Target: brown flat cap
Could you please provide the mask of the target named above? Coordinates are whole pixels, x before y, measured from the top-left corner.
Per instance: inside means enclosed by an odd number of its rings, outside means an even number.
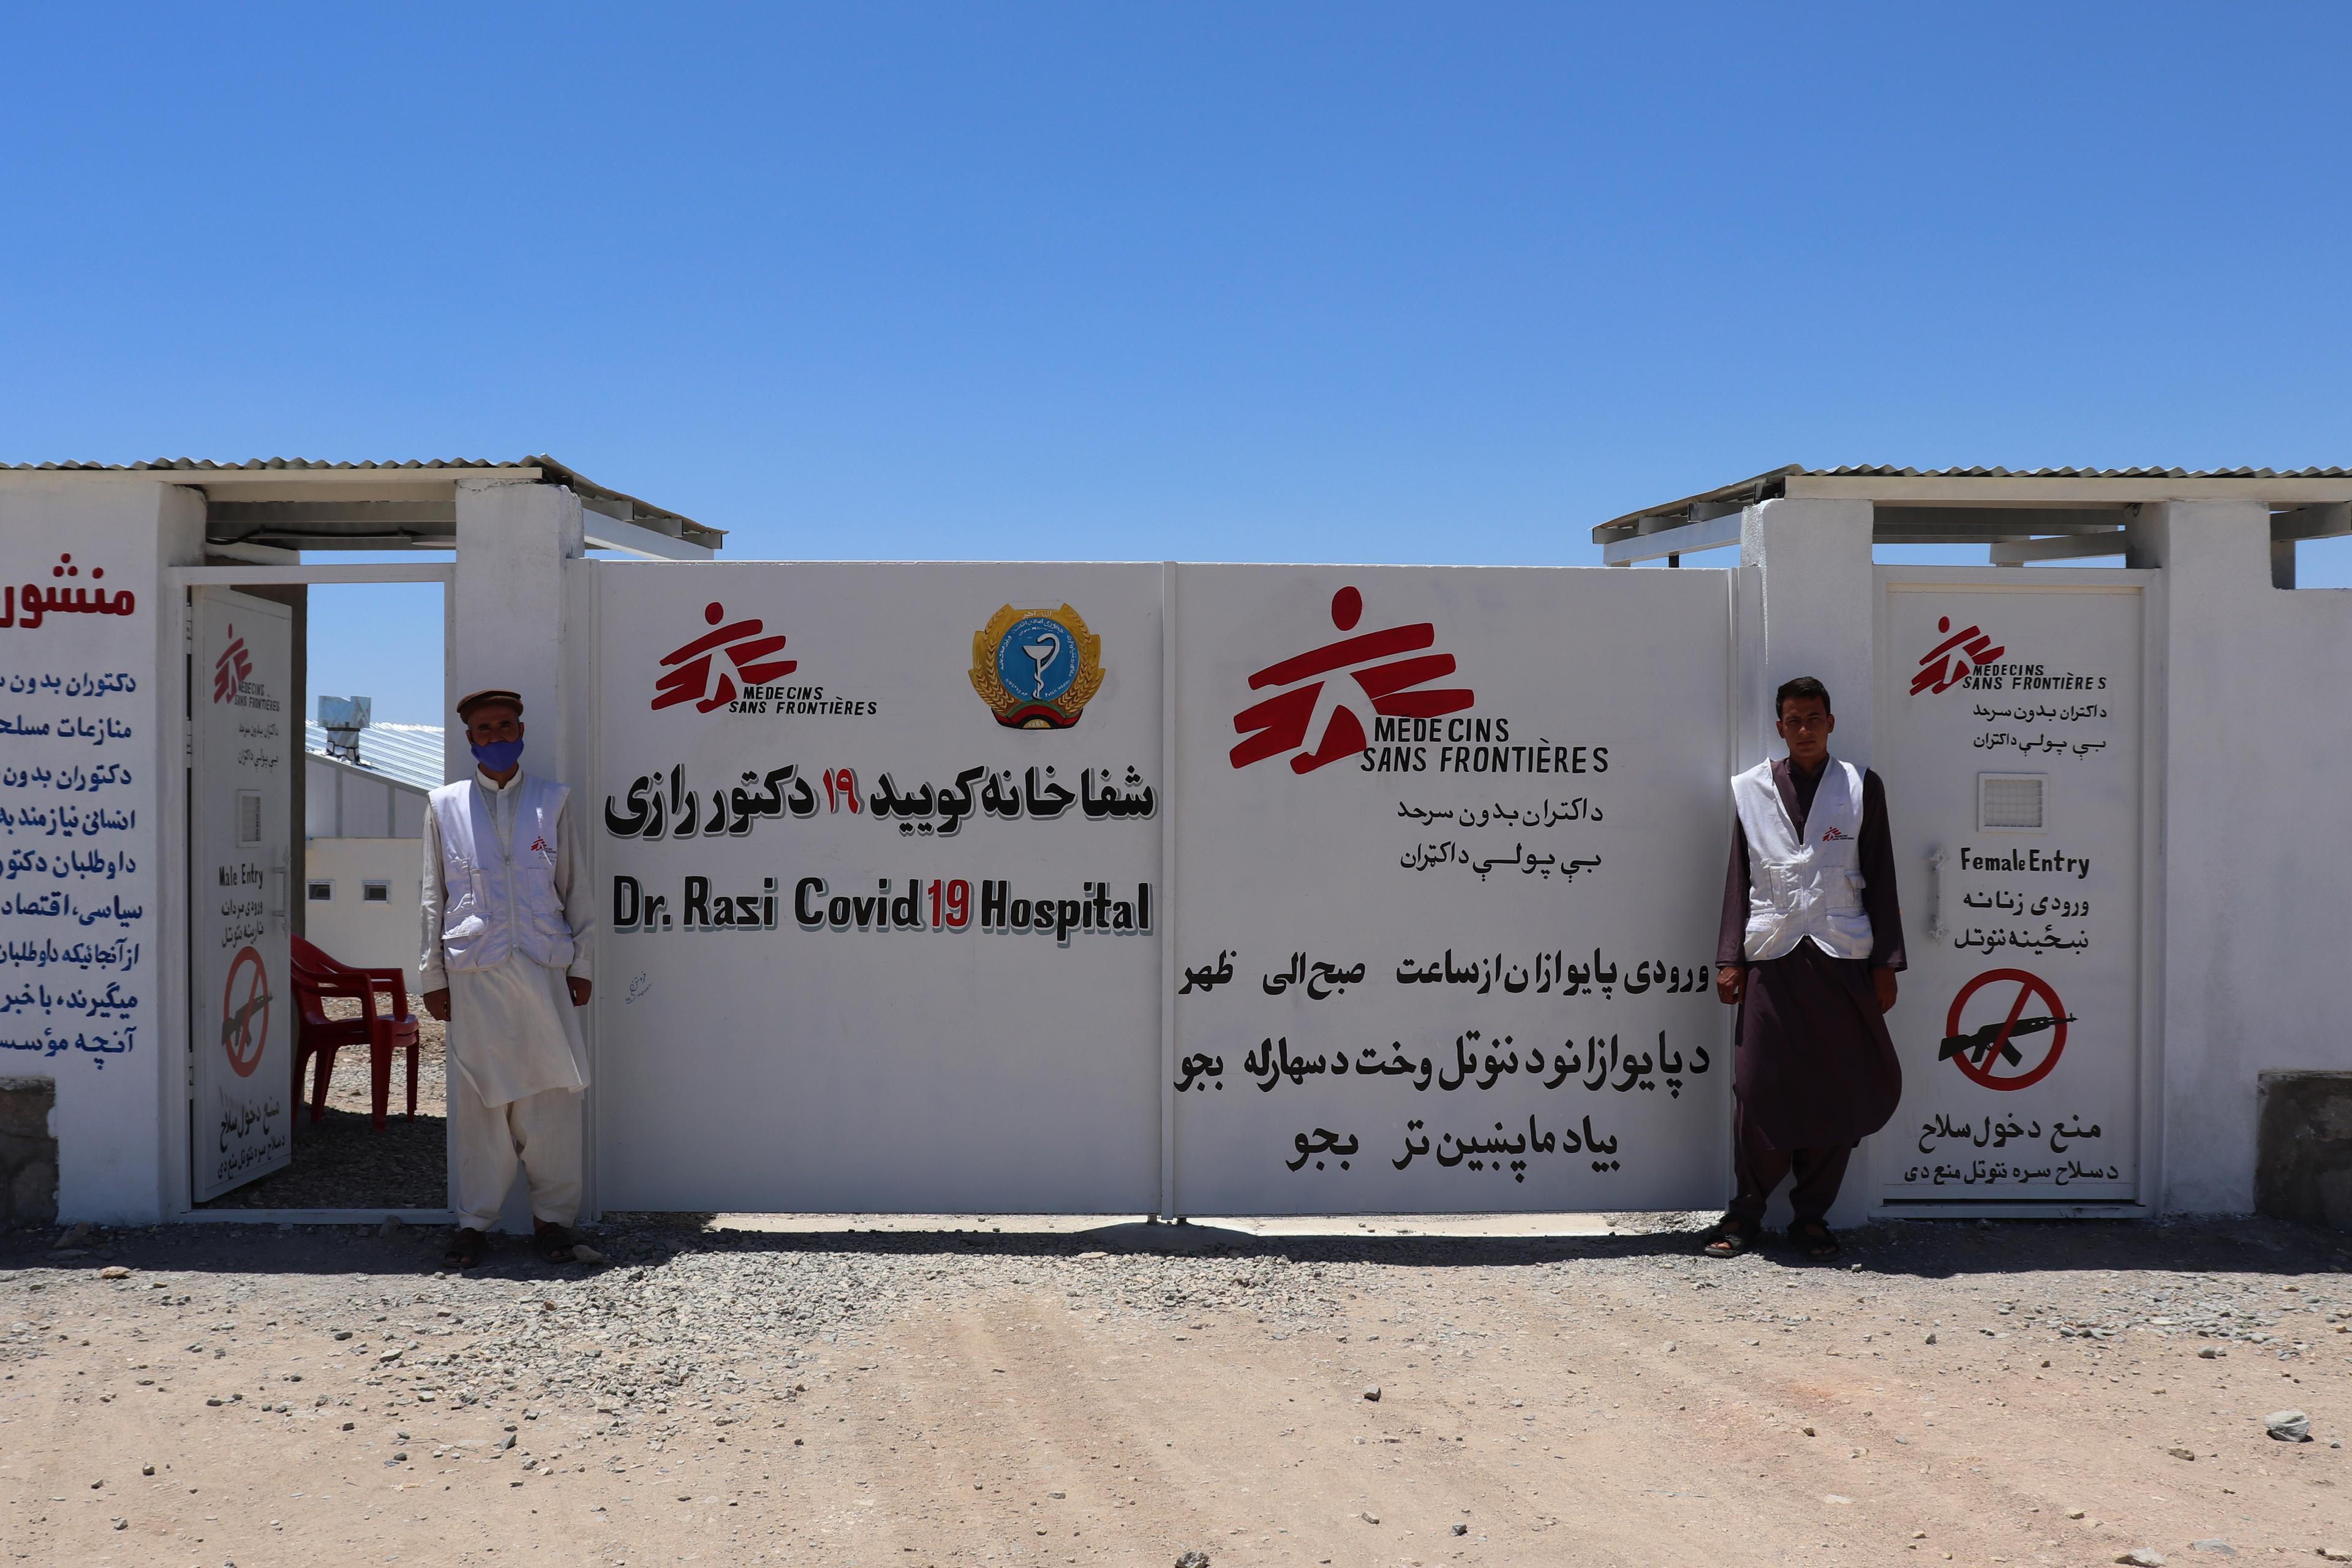
[[[456,712],[460,719],[469,721],[472,710],[484,705],[498,704],[512,707],[519,716],[523,710],[523,702],[519,693],[506,689],[487,689],[469,693],[459,699],[456,705]]]

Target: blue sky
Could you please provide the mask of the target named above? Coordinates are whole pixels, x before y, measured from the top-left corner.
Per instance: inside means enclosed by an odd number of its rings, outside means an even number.
[[[2338,75],[2352,29],[2342,7],[1003,5],[15,8],[0,26],[0,162],[17,221],[0,256],[0,458],[510,456],[549,450],[600,480],[732,531],[730,554],[782,557],[1076,557],[1591,563],[1594,521],[1782,463],[2297,465],[2347,462],[2347,147]],[[389,594],[337,600],[313,689],[374,690],[380,717],[432,719],[438,636]]]

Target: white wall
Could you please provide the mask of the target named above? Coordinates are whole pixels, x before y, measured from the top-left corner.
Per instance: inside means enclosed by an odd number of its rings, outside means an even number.
[[[2162,647],[2168,718],[2149,738],[2162,753],[2164,877],[2147,894],[2162,901],[2165,1209],[2242,1212],[2252,1205],[2256,1074],[2268,1068],[2352,1067],[2335,993],[2336,907],[2352,846],[2344,781],[2352,777],[2352,592],[2271,588],[2266,510],[2259,502],[2151,505],[2133,529],[2138,559],[2163,569]],[[166,1129],[184,1113],[185,960],[164,942],[164,909],[186,895],[163,871],[180,858],[162,828],[177,802],[162,747],[178,657],[163,570],[200,559],[201,504],[195,494],[138,476],[0,476],[0,584],[43,580],[62,548],[140,595],[137,614],[0,629],[0,675],[83,668],[134,673],[140,689],[121,706],[141,731],[120,753],[140,762],[142,778],[121,802],[140,819],[121,839],[139,865],[110,888],[142,908],[138,1047],[127,1056],[64,1051],[0,1068],[56,1078],[63,1215],[127,1223],[162,1217],[175,1189],[166,1161],[183,1156]],[[578,500],[560,487],[465,481],[458,503],[459,567],[451,630],[450,691],[512,684],[530,699],[531,755],[558,775],[579,773],[584,718],[595,698],[565,650],[562,563],[582,553]],[[1795,673],[1819,674],[1840,698],[1840,752],[1868,761],[1874,639],[1867,503],[1779,500],[1749,509],[1743,520],[1742,646],[1756,650],[1741,695],[1757,715],[1740,732],[1747,761],[1764,754],[1770,684]],[[12,963],[2,977],[12,990],[43,976]],[[12,916],[1,936],[26,939],[26,920]],[[407,925],[414,894],[404,890],[393,912]],[[453,727],[454,762],[467,762]]]
[[[117,982],[138,996],[132,1049],[117,1055],[68,1048],[40,1055],[10,1051],[0,1070],[56,1080],[60,1217],[142,1223],[162,1217],[166,1206],[164,1118],[185,1115],[182,1068],[185,1047],[184,955],[165,951],[163,901],[184,896],[163,873],[181,861],[177,834],[165,837],[161,744],[172,682],[160,678],[176,624],[162,584],[164,566],[195,563],[201,551],[202,505],[195,492],[137,478],[58,477],[0,485],[0,583],[48,584],[60,552],[70,552],[78,568],[104,568],[103,587],[135,595],[130,616],[77,616],[0,629],[0,678],[119,671],[134,677],[137,689],[86,702],[40,691],[0,695],[0,709],[39,724],[68,714],[118,719],[134,732],[100,744],[9,738],[9,758],[50,763],[59,756],[127,763],[136,777],[83,799],[136,816],[135,826],[102,835],[107,850],[125,850],[137,864],[93,888],[81,879],[49,885],[141,907],[142,915],[119,928],[140,950],[127,972],[0,963],[5,988]],[[79,931],[72,921],[20,914],[0,915],[0,939],[35,944],[59,931]],[[53,1010],[47,1018],[10,1016],[0,1035],[21,1040],[47,1026],[64,1037],[89,1032]],[[56,847],[21,832],[0,837],[0,849]],[[21,879],[0,883],[0,898],[34,889]],[[31,791],[7,790],[19,805],[34,798]]]
[[[2352,683],[2352,590],[2278,590],[2270,585],[2267,510],[2259,503],[2180,502],[2147,509],[2134,531],[2164,574],[2169,611],[2168,732],[2164,735],[2166,922],[2165,926],[2166,1209],[2242,1212],[2253,1206],[2257,1073],[2272,1068],[2352,1068],[2341,991],[2343,891],[2352,867],[2352,723],[2346,722]]]
[[[419,957],[421,891],[421,845],[418,837],[316,837],[307,843],[304,889],[308,940],[344,963],[364,967],[393,967],[413,972]],[[363,885],[373,879],[389,883],[387,902],[369,903],[363,899]],[[332,882],[331,897],[324,900],[309,900],[309,883],[320,880]]]

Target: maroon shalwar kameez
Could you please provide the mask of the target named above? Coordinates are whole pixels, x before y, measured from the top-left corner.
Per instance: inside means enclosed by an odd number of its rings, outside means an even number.
[[[1717,965],[1746,967],[1747,979],[1737,1023],[1734,1125],[1736,1192],[1728,1213],[1748,1224],[1759,1222],[1771,1191],[1793,1170],[1792,1203],[1797,1222],[1821,1219],[1835,1198],[1853,1146],[1890,1119],[1900,1095],[1900,1068],[1877,1002],[1872,969],[1906,967],[1884,786],[1875,773],[1865,771],[1858,867],[1865,883],[1860,898],[1872,926],[1873,946],[1868,960],[1835,959],[1809,939],[1780,958],[1750,963],[1743,951],[1750,887],[1748,842],[1736,818],[1719,936]],[[1807,777],[1783,757],[1770,765],[1780,801],[1801,836],[1822,773]]]

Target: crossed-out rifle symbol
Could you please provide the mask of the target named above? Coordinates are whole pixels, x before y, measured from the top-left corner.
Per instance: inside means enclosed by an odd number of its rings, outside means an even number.
[[[1946,1037],[1941,1042],[1938,1060],[1948,1060],[1964,1054],[1971,1054],[1974,1066],[1982,1067],[1996,1049],[2003,1060],[2012,1066],[2022,1066],[2023,1057],[2011,1041],[2018,1035],[2053,1028],[2063,1023],[2077,1021],[2074,1015],[2063,1017],[2044,1016],[1989,1024],[1967,1034]]]

